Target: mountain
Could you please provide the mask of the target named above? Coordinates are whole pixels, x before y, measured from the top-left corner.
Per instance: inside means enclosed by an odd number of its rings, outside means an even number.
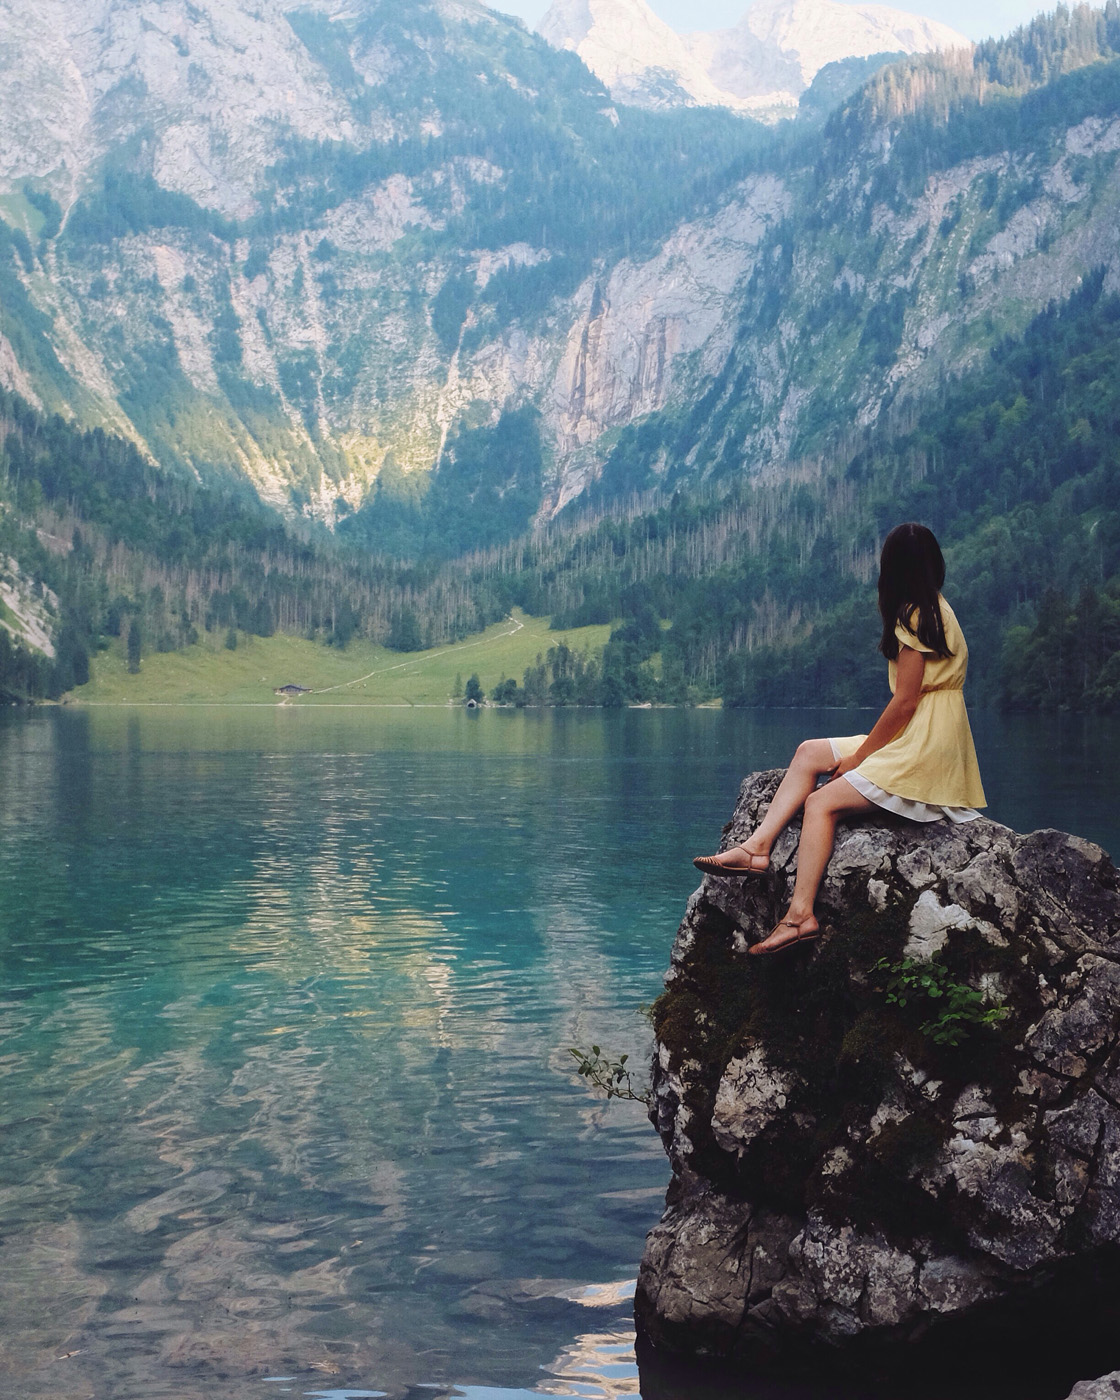
[[[693,113],[688,121],[616,109],[583,64],[478,4],[423,0],[303,8],[277,0],[241,3],[55,0],[50,7],[0,0],[5,46],[0,105],[18,116],[0,139],[0,187],[12,243],[0,309],[0,381],[34,402],[122,432],[155,460],[203,476],[233,471],[279,508],[333,520],[360,505],[385,462],[427,475],[462,416],[535,398],[562,358],[570,312],[563,300],[626,250],[652,249],[718,197],[758,137],[725,113]]]
[[[1012,45],[981,46],[974,55],[910,59],[885,70],[828,121],[811,168],[789,169],[781,183],[791,214],[772,223],[752,252],[753,268],[740,290],[737,336],[719,372],[692,403],[669,402],[659,421],[642,424],[645,469],[638,469],[632,434],[623,434],[614,450],[625,490],[642,489],[658,478],[674,484],[706,475],[734,480],[748,463],[763,471],[810,459],[885,419],[902,421],[915,405],[980,364],[1005,335],[1019,335],[1034,315],[1075,292],[1090,273],[1103,268],[1108,291],[1120,286],[1118,125],[1120,9],[1082,12],[1085,31],[1070,27],[1053,46],[1035,43],[1047,30],[1041,22]],[[1076,56],[1083,38],[1100,57],[1085,65]],[[615,470],[608,458],[603,483],[609,483]],[[1105,49],[1096,48],[1098,22]]]
[[[697,105],[744,107],[713,81],[702,58],[692,56],[687,42],[653,12],[645,0],[555,0],[538,25],[536,30],[557,49],[576,52],[590,70],[605,83],[615,100],[653,109]]]
[[[0,72],[0,98],[6,117],[0,153],[0,177],[9,185],[26,176],[47,177],[64,206],[84,190],[89,174],[103,161],[131,146],[161,187],[177,191],[224,215],[250,214],[261,169],[279,159],[286,139],[346,140],[359,129],[344,84],[331,82],[298,32],[300,7],[269,0],[258,6],[183,3],[179,0],[94,0],[78,7],[63,0],[6,0],[0,12],[5,38],[5,61]],[[359,65],[377,62],[372,55],[358,54]]]
[[[835,0],[755,0],[736,26],[719,31],[678,34],[654,14],[645,0],[555,0],[537,29],[555,47],[575,51],[619,101],[654,108],[696,105],[722,105],[738,111],[759,114],[795,111],[799,97],[825,65],[854,57],[972,48],[967,38],[945,25],[881,5],[848,5]]]
[[[439,548],[431,523],[417,528],[414,508],[438,480],[433,518],[477,524],[476,543],[494,542],[492,493],[506,538],[596,489],[614,493],[644,482],[688,483],[773,471],[931,390],[1113,255],[1112,11],[1067,11],[1010,42],[892,64],[820,126],[767,127],[714,107],[652,112],[616,103],[580,60],[481,6],[442,0],[369,0],[312,11],[282,1],[165,3],[0,0],[8,42],[0,98],[19,117],[0,144],[0,383],[42,407],[129,437],[150,460],[195,479],[245,481],[281,512],[358,530],[372,548]],[[528,434],[540,466],[520,473],[508,444]],[[484,482],[487,459],[505,474]]]
[[[855,676],[805,670],[796,646],[820,626],[858,650],[859,601],[883,526],[900,510],[934,520],[965,570],[981,688],[1042,704],[1027,674],[988,675],[1012,633],[1030,656],[1056,636],[1071,656],[1082,617],[1106,638],[1120,608],[1111,386],[1120,273],[1120,4],[1057,11],[1001,43],[895,61],[849,92],[859,58],[825,66],[813,83],[814,117],[769,127],[715,107],[649,111],[617,103],[576,56],[481,8],[439,0],[366,1],[315,13],[253,0],[239,49],[228,37],[238,6],[53,3],[49,28],[13,0],[0,0],[11,41],[0,77],[19,120],[0,193],[0,383],[31,405],[0,425],[0,547],[5,633],[52,639],[59,677],[132,612],[166,646],[234,616],[340,639],[356,626],[375,639],[451,636],[518,605],[567,625],[625,619],[602,664],[612,701],[721,694],[742,704],[808,695],[866,699]],[[1105,654],[1061,694],[1115,697],[1120,677]],[[235,534],[258,540],[225,575],[224,503],[239,501]],[[306,86],[308,110],[280,118],[277,76]],[[310,530],[317,551],[345,547],[350,564],[299,553]],[[184,543],[175,516],[198,518]],[[269,582],[281,557],[291,585]]]

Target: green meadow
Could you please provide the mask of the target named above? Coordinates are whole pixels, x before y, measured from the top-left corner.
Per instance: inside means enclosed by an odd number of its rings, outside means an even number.
[[[549,618],[533,618],[516,611],[511,617],[464,641],[413,653],[402,653],[355,639],[343,650],[287,634],[264,638],[239,632],[236,650],[226,649],[222,632],[182,650],[144,655],[138,674],[129,674],[123,643],[117,642],[91,660],[91,682],[68,693],[67,702],[82,704],[298,704],[445,705],[452,701],[457,676],[463,684],[475,672],[487,694],[504,676],[521,680],[524,669],[562,640],[575,651],[600,649],[609,638],[609,625],[576,628],[563,633],[549,631]],[[275,689],[288,683],[308,688],[309,693],[289,698],[275,695]]]

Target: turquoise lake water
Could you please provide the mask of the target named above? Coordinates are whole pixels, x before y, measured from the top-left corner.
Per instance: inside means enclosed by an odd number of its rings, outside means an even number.
[[[264,1397],[520,1400],[543,1394],[599,1400],[640,1393],[628,1303],[645,1233],[659,1217],[668,1164],[640,1106],[596,1101],[575,1074],[566,1047],[594,1042],[643,1060],[650,1036],[638,1009],[658,994],[676,926],[696,879],[689,857],[715,847],[744,773],[782,763],[799,737],[867,728],[866,712],[467,712],[288,708],[58,709],[0,714],[0,1333],[0,1393],[22,1397],[257,1400]],[[1120,739],[1118,722],[977,717],[973,719],[993,816],[1020,829],[1059,825],[1120,852],[1120,817],[1112,790]],[[700,1394],[659,1380],[657,1397]]]

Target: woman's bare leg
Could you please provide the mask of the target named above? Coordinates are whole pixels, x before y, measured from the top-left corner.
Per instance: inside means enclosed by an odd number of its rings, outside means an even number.
[[[812,739],[799,745],[760,825],[743,846],[748,850],[756,849],[768,853],[776,839],[801,809],[822,775],[832,770],[837,762],[828,739]]]
[[[764,942],[753,946],[752,951],[771,951],[814,933],[819,927],[814,911],[814,903],[834,846],[836,822],[842,815],[874,809],[874,805],[842,777],[807,796],[805,802],[794,889],[787,914]]]
[[[837,762],[828,739],[812,739],[799,745],[761,823],[745,841],[715,859],[726,869],[765,869],[764,860],[768,860],[773,843],[801,808],[823,774],[832,770]],[[756,858],[753,862],[743,856],[742,852]]]

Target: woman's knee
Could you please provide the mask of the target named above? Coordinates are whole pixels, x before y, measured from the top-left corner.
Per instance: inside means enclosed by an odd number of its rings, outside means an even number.
[[[859,805],[862,800],[850,784],[840,781],[823,784],[807,796],[804,809],[807,817],[829,820],[834,819],[853,805]]]
[[[819,773],[827,771],[836,763],[830,742],[826,739],[808,739],[799,744],[794,755],[794,761],[803,766]]]
[[[835,820],[849,813],[870,809],[873,804],[842,778],[819,787],[807,796],[804,806],[806,819]]]

